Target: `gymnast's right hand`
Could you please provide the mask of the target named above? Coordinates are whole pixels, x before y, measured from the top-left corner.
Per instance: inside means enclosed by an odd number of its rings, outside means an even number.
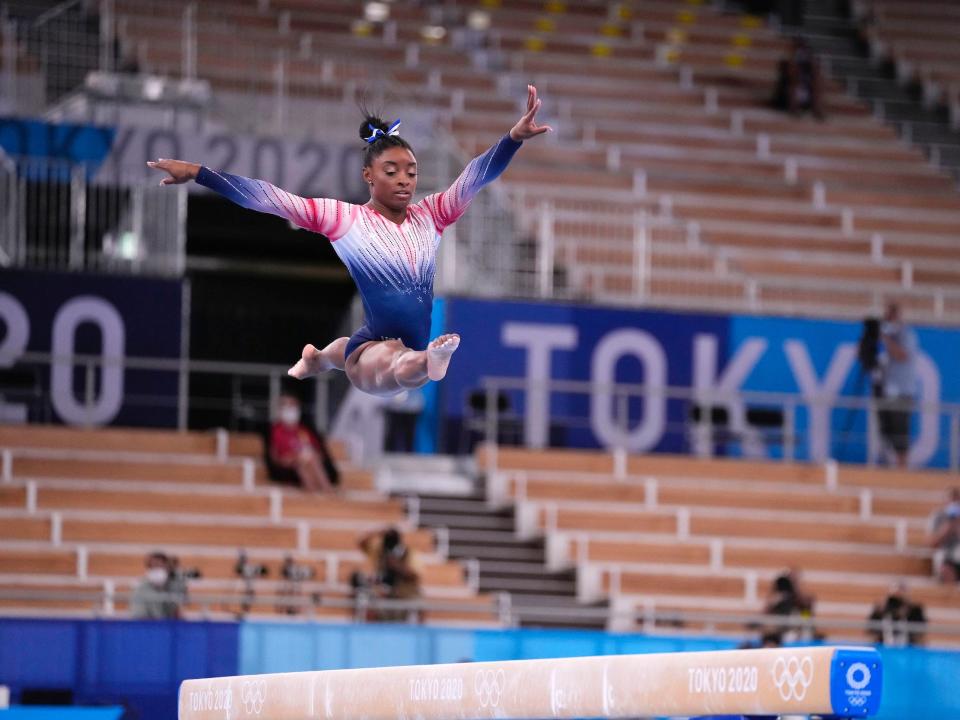
[[[191,180],[195,180],[202,165],[196,163],[184,162],[184,161],[161,158],[155,161],[148,161],[147,165],[151,168],[164,171],[169,175],[160,181],[160,185],[182,184]]]

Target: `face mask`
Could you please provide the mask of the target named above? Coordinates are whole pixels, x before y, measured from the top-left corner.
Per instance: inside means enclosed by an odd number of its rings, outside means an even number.
[[[289,425],[295,425],[299,424],[301,414],[299,409],[295,407],[289,406],[281,409],[280,414],[280,418],[283,423]]]
[[[168,575],[167,570],[163,568],[151,568],[146,571],[146,578],[151,584],[159,586],[164,584],[166,582]]]

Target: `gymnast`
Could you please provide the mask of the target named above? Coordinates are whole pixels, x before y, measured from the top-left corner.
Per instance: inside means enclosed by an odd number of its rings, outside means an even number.
[[[195,163],[166,159],[146,163],[150,167],[167,172],[161,185],[180,184],[192,180],[221,194],[243,207],[284,217],[300,227],[327,236],[353,278],[363,302],[366,323],[349,338],[341,337],[320,350],[309,343],[288,373],[299,380],[334,369],[345,371],[353,386],[375,396],[390,396],[443,378],[460,341],[458,334],[444,334],[429,342],[436,254],[442,232],[461,217],[480,188],[500,176],[523,141],[552,130],[535,122],[541,103],[535,87],[529,84],[526,111],[510,131],[484,153],[471,161],[450,188],[411,205],[417,184],[417,161],[410,144],[399,135],[399,120],[388,126],[379,118],[368,114],[359,130],[364,142],[362,175],[369,188],[370,200],[362,206],[325,198],[308,199],[291,194],[263,181],[218,172]]]

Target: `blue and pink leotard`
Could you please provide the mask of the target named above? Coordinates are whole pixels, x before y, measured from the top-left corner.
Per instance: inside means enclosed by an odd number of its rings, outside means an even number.
[[[352,336],[346,350],[347,357],[364,342],[396,338],[413,350],[424,350],[429,342],[436,254],[442,232],[461,217],[480,188],[496,179],[505,169],[521,144],[506,135],[487,151],[472,160],[448,190],[428,196],[407,208],[406,218],[400,225],[388,220],[371,207],[322,198],[305,198],[291,194],[263,181],[217,172],[202,166],[196,181],[246,208],[283,217],[302,228],[325,235],[348,270],[360,293],[367,323]]]

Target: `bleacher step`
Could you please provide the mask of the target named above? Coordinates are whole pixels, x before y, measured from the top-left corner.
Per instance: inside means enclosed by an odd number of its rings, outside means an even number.
[[[542,577],[522,578],[514,578],[492,577],[481,574],[480,587],[481,592],[508,592],[513,593],[534,592],[545,594],[561,595],[566,598],[574,596],[576,592],[576,582],[569,580],[556,580]]]
[[[535,548],[543,549],[545,541],[541,538],[527,540],[520,540],[514,532],[506,531],[482,530],[469,530],[451,529],[449,535],[451,544],[484,544],[494,546],[505,546]]]
[[[482,562],[486,560],[501,561],[513,561],[545,564],[544,551],[540,548],[528,548],[505,545],[501,546],[491,546],[480,544],[476,545],[468,544],[450,544],[449,549],[449,556],[455,558],[475,558]]]
[[[482,515],[450,515],[426,513],[421,511],[419,518],[421,524],[433,527],[440,527],[445,526],[451,530],[475,530],[508,531],[513,532],[515,525],[513,517],[501,517]]]
[[[428,495],[419,495],[420,509],[422,513],[446,513],[460,515],[475,515],[480,513],[502,517],[513,517],[513,508],[489,508],[484,497],[465,497],[453,499]]]
[[[515,561],[507,560],[480,560],[480,573],[485,574],[506,576],[515,575],[538,575],[543,574],[545,567],[543,563]],[[562,573],[552,573],[553,577],[558,577],[562,575],[568,575],[572,579],[575,575],[574,570],[569,570]]]

